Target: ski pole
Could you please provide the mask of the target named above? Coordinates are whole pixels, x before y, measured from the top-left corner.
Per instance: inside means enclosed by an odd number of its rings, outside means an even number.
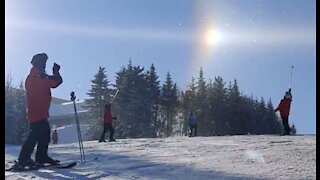
[[[289,89],[291,89],[291,84],[293,72],[293,66],[291,66],[291,74],[289,84]]]
[[[117,89],[117,90],[111,101],[111,103],[112,105],[114,101],[116,96],[118,95],[119,91],[119,89]],[[114,128],[116,128],[116,121],[114,121]]]
[[[115,98],[119,92],[119,89],[117,89],[117,90],[111,101],[111,104],[113,104]]]
[[[73,102],[75,113],[77,128],[78,139],[79,143],[80,155],[81,159],[81,163],[84,163],[85,161],[85,155],[83,145],[81,133],[79,122],[79,121],[76,108],[75,102],[76,96],[75,97],[74,92],[71,92],[70,95],[71,95],[71,99]]]
[[[79,120],[76,108],[75,101],[74,102],[74,106],[76,118],[77,126],[78,137],[80,144],[80,151],[82,155],[83,161],[82,161],[84,164],[85,160],[85,156],[82,137],[80,126]],[[74,95],[74,101],[76,97]]]

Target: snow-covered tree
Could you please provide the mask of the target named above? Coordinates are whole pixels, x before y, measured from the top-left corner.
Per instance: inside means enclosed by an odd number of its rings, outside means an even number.
[[[5,142],[11,144],[22,144],[26,138],[28,134],[29,130],[29,126],[27,121],[26,108],[26,100],[25,91],[23,87],[23,80],[18,88],[16,88],[11,84],[12,80],[10,76],[8,76],[6,81],[5,84]]]
[[[109,88],[109,82],[107,77],[105,68],[103,67],[99,67],[98,73],[94,75],[94,79],[90,81],[92,82],[91,88],[87,94],[88,94],[90,98],[86,99],[85,98],[86,107],[89,111],[88,116],[87,114],[90,124],[90,126],[87,132],[88,133],[88,137],[91,137],[91,139],[99,139],[101,131],[102,131],[103,127],[103,110],[106,103],[110,103],[110,96],[111,91]]]

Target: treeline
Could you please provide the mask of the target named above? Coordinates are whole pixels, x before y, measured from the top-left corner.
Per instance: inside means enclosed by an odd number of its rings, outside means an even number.
[[[22,144],[25,140],[29,132],[29,127],[26,114],[26,97],[24,88],[24,84],[22,81],[18,87],[14,87],[12,84],[12,80],[10,76],[8,76],[5,82],[5,143],[8,144]]]
[[[113,103],[112,110],[117,119],[114,124],[116,130],[115,137],[120,138],[141,138],[166,137],[176,135],[186,135],[188,131],[188,127],[186,119],[190,111],[193,111],[198,118],[198,135],[202,136],[225,135],[258,134],[280,134],[282,127],[275,112],[270,98],[267,103],[262,97],[260,100],[245,95],[240,92],[236,79],[234,82],[226,84],[220,76],[216,77],[208,82],[205,80],[203,71],[201,68],[197,78],[193,78],[186,90],[179,90],[176,83],[173,81],[169,72],[166,75],[165,80],[161,85],[153,63],[147,71],[142,67],[133,65],[131,61],[126,67],[122,67],[116,74],[116,85],[110,85],[105,68],[99,67],[98,73],[94,75],[92,82],[91,88],[88,93],[89,98],[85,101],[90,112],[87,118],[89,118],[91,123],[88,133],[94,139],[98,139],[102,129],[102,111],[105,104],[110,101],[118,88],[119,92]]]
[[[122,67],[116,74],[116,79],[115,84],[111,84],[108,79],[106,69],[100,66],[98,72],[94,75],[90,89],[88,93],[89,98],[85,100],[87,107],[90,111],[85,118],[91,122],[90,127],[87,133],[93,139],[98,139],[102,130],[102,118],[103,108],[106,103],[110,102],[118,88],[119,92],[113,103],[112,110],[117,119],[114,123],[116,133],[115,138],[140,138],[167,137],[177,135],[187,135],[189,128],[187,124],[186,118],[189,112],[193,111],[198,118],[198,135],[202,136],[225,135],[248,134],[280,134],[282,127],[275,112],[270,98],[266,104],[264,98],[258,99],[241,94],[236,80],[227,84],[222,77],[218,76],[213,79],[205,80],[203,70],[200,69],[198,78],[192,78],[186,90],[179,90],[176,83],[173,81],[169,72],[166,74],[164,82],[161,84],[153,63],[148,70],[143,67],[133,65],[131,60],[126,67]],[[29,129],[26,113],[26,99],[23,81],[17,88],[12,85],[12,80],[9,75],[5,83],[5,143],[12,144],[22,144],[27,136]]]

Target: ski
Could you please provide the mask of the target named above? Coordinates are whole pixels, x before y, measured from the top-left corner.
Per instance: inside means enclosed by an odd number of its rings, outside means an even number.
[[[6,171],[19,172],[32,171],[42,169],[66,169],[71,168],[77,165],[77,162],[65,162],[67,163],[52,164],[54,165],[49,164],[39,165],[34,165],[36,166],[25,168],[27,167],[18,167],[18,165],[16,164],[11,167],[7,169],[4,170]]]

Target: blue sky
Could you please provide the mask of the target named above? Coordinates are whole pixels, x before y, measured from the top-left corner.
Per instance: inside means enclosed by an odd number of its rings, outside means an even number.
[[[61,65],[61,72],[64,82],[60,87],[52,91],[53,96],[68,99],[70,91],[75,91],[79,99],[87,98],[86,94],[91,86],[91,81],[99,66],[106,67],[109,80],[114,81],[115,73],[128,64],[130,56],[134,65],[139,65],[148,69],[153,62],[161,82],[165,78],[165,74],[169,71],[173,79],[181,90],[186,88],[192,77],[197,77],[201,66],[204,70],[206,80],[221,76],[227,82],[237,79],[240,89],[244,94],[268,100],[270,97],[275,107],[288,89],[291,66],[294,65],[293,78],[291,83],[293,98],[291,113],[289,121],[295,123],[299,133],[316,133],[316,13],[315,0],[207,0],[196,1],[180,0],[119,0],[115,1],[107,0],[86,1],[82,0],[40,0],[19,1],[15,0],[5,0],[5,75],[11,74],[14,84],[17,84],[28,75],[31,66],[30,61],[33,55],[43,52],[47,53],[49,57],[46,70],[50,75],[54,61]]]

